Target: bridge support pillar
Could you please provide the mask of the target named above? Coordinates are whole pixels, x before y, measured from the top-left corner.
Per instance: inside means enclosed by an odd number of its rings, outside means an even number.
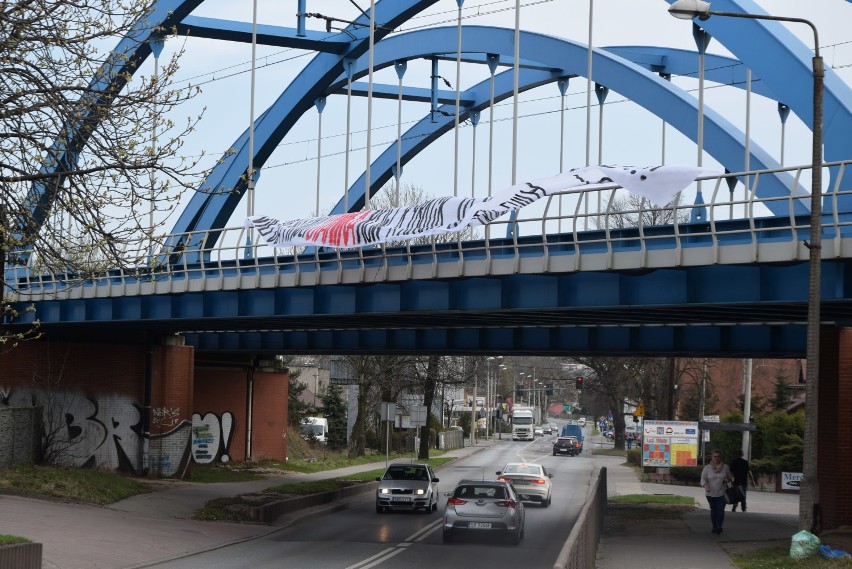
[[[194,348],[167,342],[162,345],[152,346],[151,371],[151,404],[147,464],[147,474],[154,477],[188,477],[191,463],[190,451],[192,435],[194,384]]]
[[[819,445],[817,459],[823,529],[832,529],[852,524],[852,490],[849,483],[852,478],[852,328],[826,328],[821,333],[819,392],[818,410],[819,414],[818,427]]]

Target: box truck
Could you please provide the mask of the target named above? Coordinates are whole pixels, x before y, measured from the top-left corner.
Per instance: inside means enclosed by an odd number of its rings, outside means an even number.
[[[534,409],[531,407],[523,407],[515,406],[512,412],[512,440],[534,440]]]

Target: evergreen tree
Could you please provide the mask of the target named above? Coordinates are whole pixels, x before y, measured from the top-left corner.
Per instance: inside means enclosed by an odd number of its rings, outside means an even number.
[[[342,396],[342,388],[338,385],[330,384],[322,398],[324,416],[328,421],[328,448],[336,450],[346,448],[347,444],[346,436],[347,418],[347,406]]]
[[[314,410],[314,408],[300,399],[301,395],[307,387],[298,380],[302,371],[298,369],[289,368],[288,409],[288,424],[293,427],[299,427],[302,423],[304,418],[310,415]],[[289,361],[285,361],[285,366],[292,361],[291,357]]]
[[[791,389],[787,381],[786,375],[780,370],[779,370],[776,376],[774,384],[774,393],[770,403],[771,407],[773,411],[783,411],[790,405],[791,397]]]

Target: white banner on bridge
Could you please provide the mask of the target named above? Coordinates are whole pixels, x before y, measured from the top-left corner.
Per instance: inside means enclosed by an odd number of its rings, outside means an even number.
[[[247,217],[246,226],[254,226],[269,245],[276,247],[308,245],[337,248],[351,248],[456,232],[472,226],[484,225],[511,211],[517,210],[544,197],[572,189],[594,190],[618,185],[657,204],[666,204],[698,176],[711,173],[699,167],[668,166],[646,167],[614,166],[591,166],[577,169],[552,177],[514,185],[487,198],[470,198],[448,197],[434,199],[412,206],[378,210],[371,210],[305,219],[282,221],[266,216]]]

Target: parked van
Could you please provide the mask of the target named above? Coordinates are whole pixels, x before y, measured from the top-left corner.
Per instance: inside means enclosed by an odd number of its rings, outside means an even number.
[[[327,444],[328,440],[328,422],[326,418],[322,417],[306,417],[301,424],[301,429],[303,437],[307,440],[314,439],[320,443]]]

